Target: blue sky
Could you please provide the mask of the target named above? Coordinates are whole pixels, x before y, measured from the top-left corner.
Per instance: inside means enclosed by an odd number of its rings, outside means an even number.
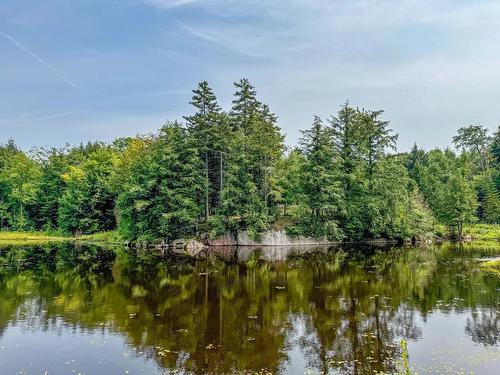
[[[3,0],[0,9],[0,143],[12,137],[24,148],[43,145],[54,146],[90,140],[110,140],[115,137],[155,131],[167,120],[177,119],[191,111],[188,103],[191,89],[201,80],[208,80],[225,108],[230,105],[234,81],[246,76],[254,83],[261,99],[277,114],[288,144],[295,144],[300,130],[309,126],[315,113],[323,117],[335,112],[347,98],[355,106],[386,110],[385,117],[399,134],[399,150],[408,150],[414,141],[426,148],[447,145],[459,126],[478,122],[494,130],[500,120],[500,1],[428,0],[372,1],[364,0],[265,0]]]

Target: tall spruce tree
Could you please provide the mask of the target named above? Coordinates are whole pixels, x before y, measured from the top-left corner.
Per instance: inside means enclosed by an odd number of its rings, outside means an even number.
[[[37,214],[34,219],[36,223],[37,229],[42,229],[46,230],[57,229],[58,225],[58,220],[59,200],[65,189],[65,183],[63,179],[63,175],[68,172],[69,165],[65,149],[60,149],[52,148],[47,150],[42,149],[39,151],[41,159],[41,177],[39,183],[39,188],[36,200],[36,208]]]
[[[118,198],[118,206],[120,214],[119,230],[125,238],[151,240],[161,238],[172,240],[183,236],[196,234],[197,225],[203,206],[199,204],[199,196],[204,187],[204,177],[198,172],[203,165],[196,147],[196,139],[188,134],[178,123],[168,123],[161,130],[158,136],[144,148],[143,157],[137,160],[130,166],[131,172],[125,188]]]
[[[361,147],[362,151],[362,157],[367,165],[367,169],[369,188],[371,189],[373,182],[374,171],[376,164],[384,158],[388,149],[396,150],[397,134],[391,134],[393,130],[389,128],[389,122],[381,119],[382,111],[377,111],[359,110],[358,114],[363,140]]]
[[[407,156],[406,161],[406,167],[408,170],[409,176],[420,186],[421,183],[420,178],[420,171],[424,164],[425,166],[426,153],[423,149],[419,149],[415,142],[412,148]]]
[[[239,82],[235,82],[234,85],[236,89],[232,103],[232,108],[230,114],[233,120],[232,123],[234,128],[246,129],[252,118],[257,112],[261,105],[256,98],[256,91],[247,78],[242,78]]]
[[[303,153],[300,149],[293,149],[277,164],[277,186],[278,200],[283,206],[283,216],[287,216],[289,214],[288,209],[291,206],[297,206],[303,203],[304,197],[304,181],[303,176],[305,160],[305,157]]]
[[[198,148],[198,153],[204,164],[203,173],[205,181],[204,206],[204,211],[205,219],[208,220],[209,216],[215,212],[219,204],[222,179],[221,172],[223,159],[222,138],[228,134],[222,133],[224,123],[222,111],[217,102],[217,98],[209,86],[207,81],[203,81],[198,84],[197,88],[193,90],[193,95],[190,104],[194,107],[196,111],[194,115],[184,117],[187,123],[188,129],[195,140]]]
[[[271,112],[268,106],[258,101],[256,97],[256,90],[245,78],[234,84],[236,88],[232,108],[230,112],[233,128],[241,131],[241,136],[246,138],[246,142],[249,150],[247,153],[248,160],[247,161],[253,177],[253,182],[257,188],[265,207],[268,211],[276,203],[269,198],[276,196],[275,191],[274,177],[276,165],[282,156],[284,148],[284,137],[280,129],[277,124],[277,116]]]
[[[364,207],[362,200],[364,189],[364,185],[362,165],[362,148],[364,140],[361,123],[359,119],[358,109],[351,107],[347,101],[340,109],[336,116],[331,116],[329,121],[332,137],[332,147],[339,160],[340,178],[342,185],[342,193],[341,225],[344,229],[348,237],[355,238],[360,237],[363,231]]]
[[[340,192],[341,188],[338,177],[338,166],[336,165],[335,154],[332,145],[331,133],[329,129],[325,127],[319,117],[315,115],[311,130],[302,131],[302,135],[300,142],[301,147],[306,160],[303,165],[304,193],[305,203],[310,208],[311,222],[311,226],[319,228],[315,234],[326,235],[336,237],[340,236],[337,232],[337,221],[341,207],[340,202],[341,196]]]
[[[257,238],[268,227],[269,219],[265,205],[254,177],[254,166],[251,160],[253,149],[252,145],[241,129],[234,132],[230,147],[231,152],[227,156],[222,195],[222,203],[219,215],[214,221],[215,233],[220,234],[227,230],[234,233],[240,230],[248,230],[252,237]]]
[[[65,189],[59,200],[58,213],[58,227],[67,234],[86,234],[101,231],[108,231],[114,229],[116,224],[116,219],[114,210],[116,197],[113,191],[111,183],[111,177],[114,165],[114,151],[109,146],[97,145],[88,153],[87,158],[80,164],[72,165],[62,177],[65,183]]]

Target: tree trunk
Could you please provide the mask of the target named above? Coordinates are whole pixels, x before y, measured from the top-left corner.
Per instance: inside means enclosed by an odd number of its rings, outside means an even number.
[[[208,221],[210,213],[209,212],[209,180],[208,161],[208,151],[206,151],[205,154],[205,165],[206,189],[206,195],[205,199],[206,207],[206,220]]]

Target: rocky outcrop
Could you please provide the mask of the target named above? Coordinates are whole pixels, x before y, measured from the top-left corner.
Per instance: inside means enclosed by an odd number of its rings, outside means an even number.
[[[283,230],[271,230],[264,232],[258,240],[252,239],[249,235],[247,231],[239,231],[236,236],[228,233],[215,239],[207,239],[207,245],[212,246],[292,246],[315,245],[319,245],[330,244],[331,242],[326,239],[317,239],[309,237],[291,237]]]
[[[194,239],[186,243],[184,247],[185,252],[190,255],[194,257],[198,255],[205,250],[206,246],[202,243]]]
[[[208,238],[206,241],[207,245],[212,246],[238,246],[237,237],[230,233],[227,233],[222,236],[212,239]]]

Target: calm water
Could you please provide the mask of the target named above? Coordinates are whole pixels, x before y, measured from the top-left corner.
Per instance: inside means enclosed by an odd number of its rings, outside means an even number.
[[[205,259],[163,259],[158,256],[113,251],[95,247],[76,247],[72,245],[0,247],[0,374],[255,374],[354,374],[393,373],[401,370],[401,339],[407,339],[410,365],[414,374],[439,373],[454,374],[500,374],[500,275],[480,269],[477,259],[500,256],[500,244],[491,244],[461,246],[445,245],[422,248],[358,248],[293,250],[289,249],[226,249],[215,251]]]

